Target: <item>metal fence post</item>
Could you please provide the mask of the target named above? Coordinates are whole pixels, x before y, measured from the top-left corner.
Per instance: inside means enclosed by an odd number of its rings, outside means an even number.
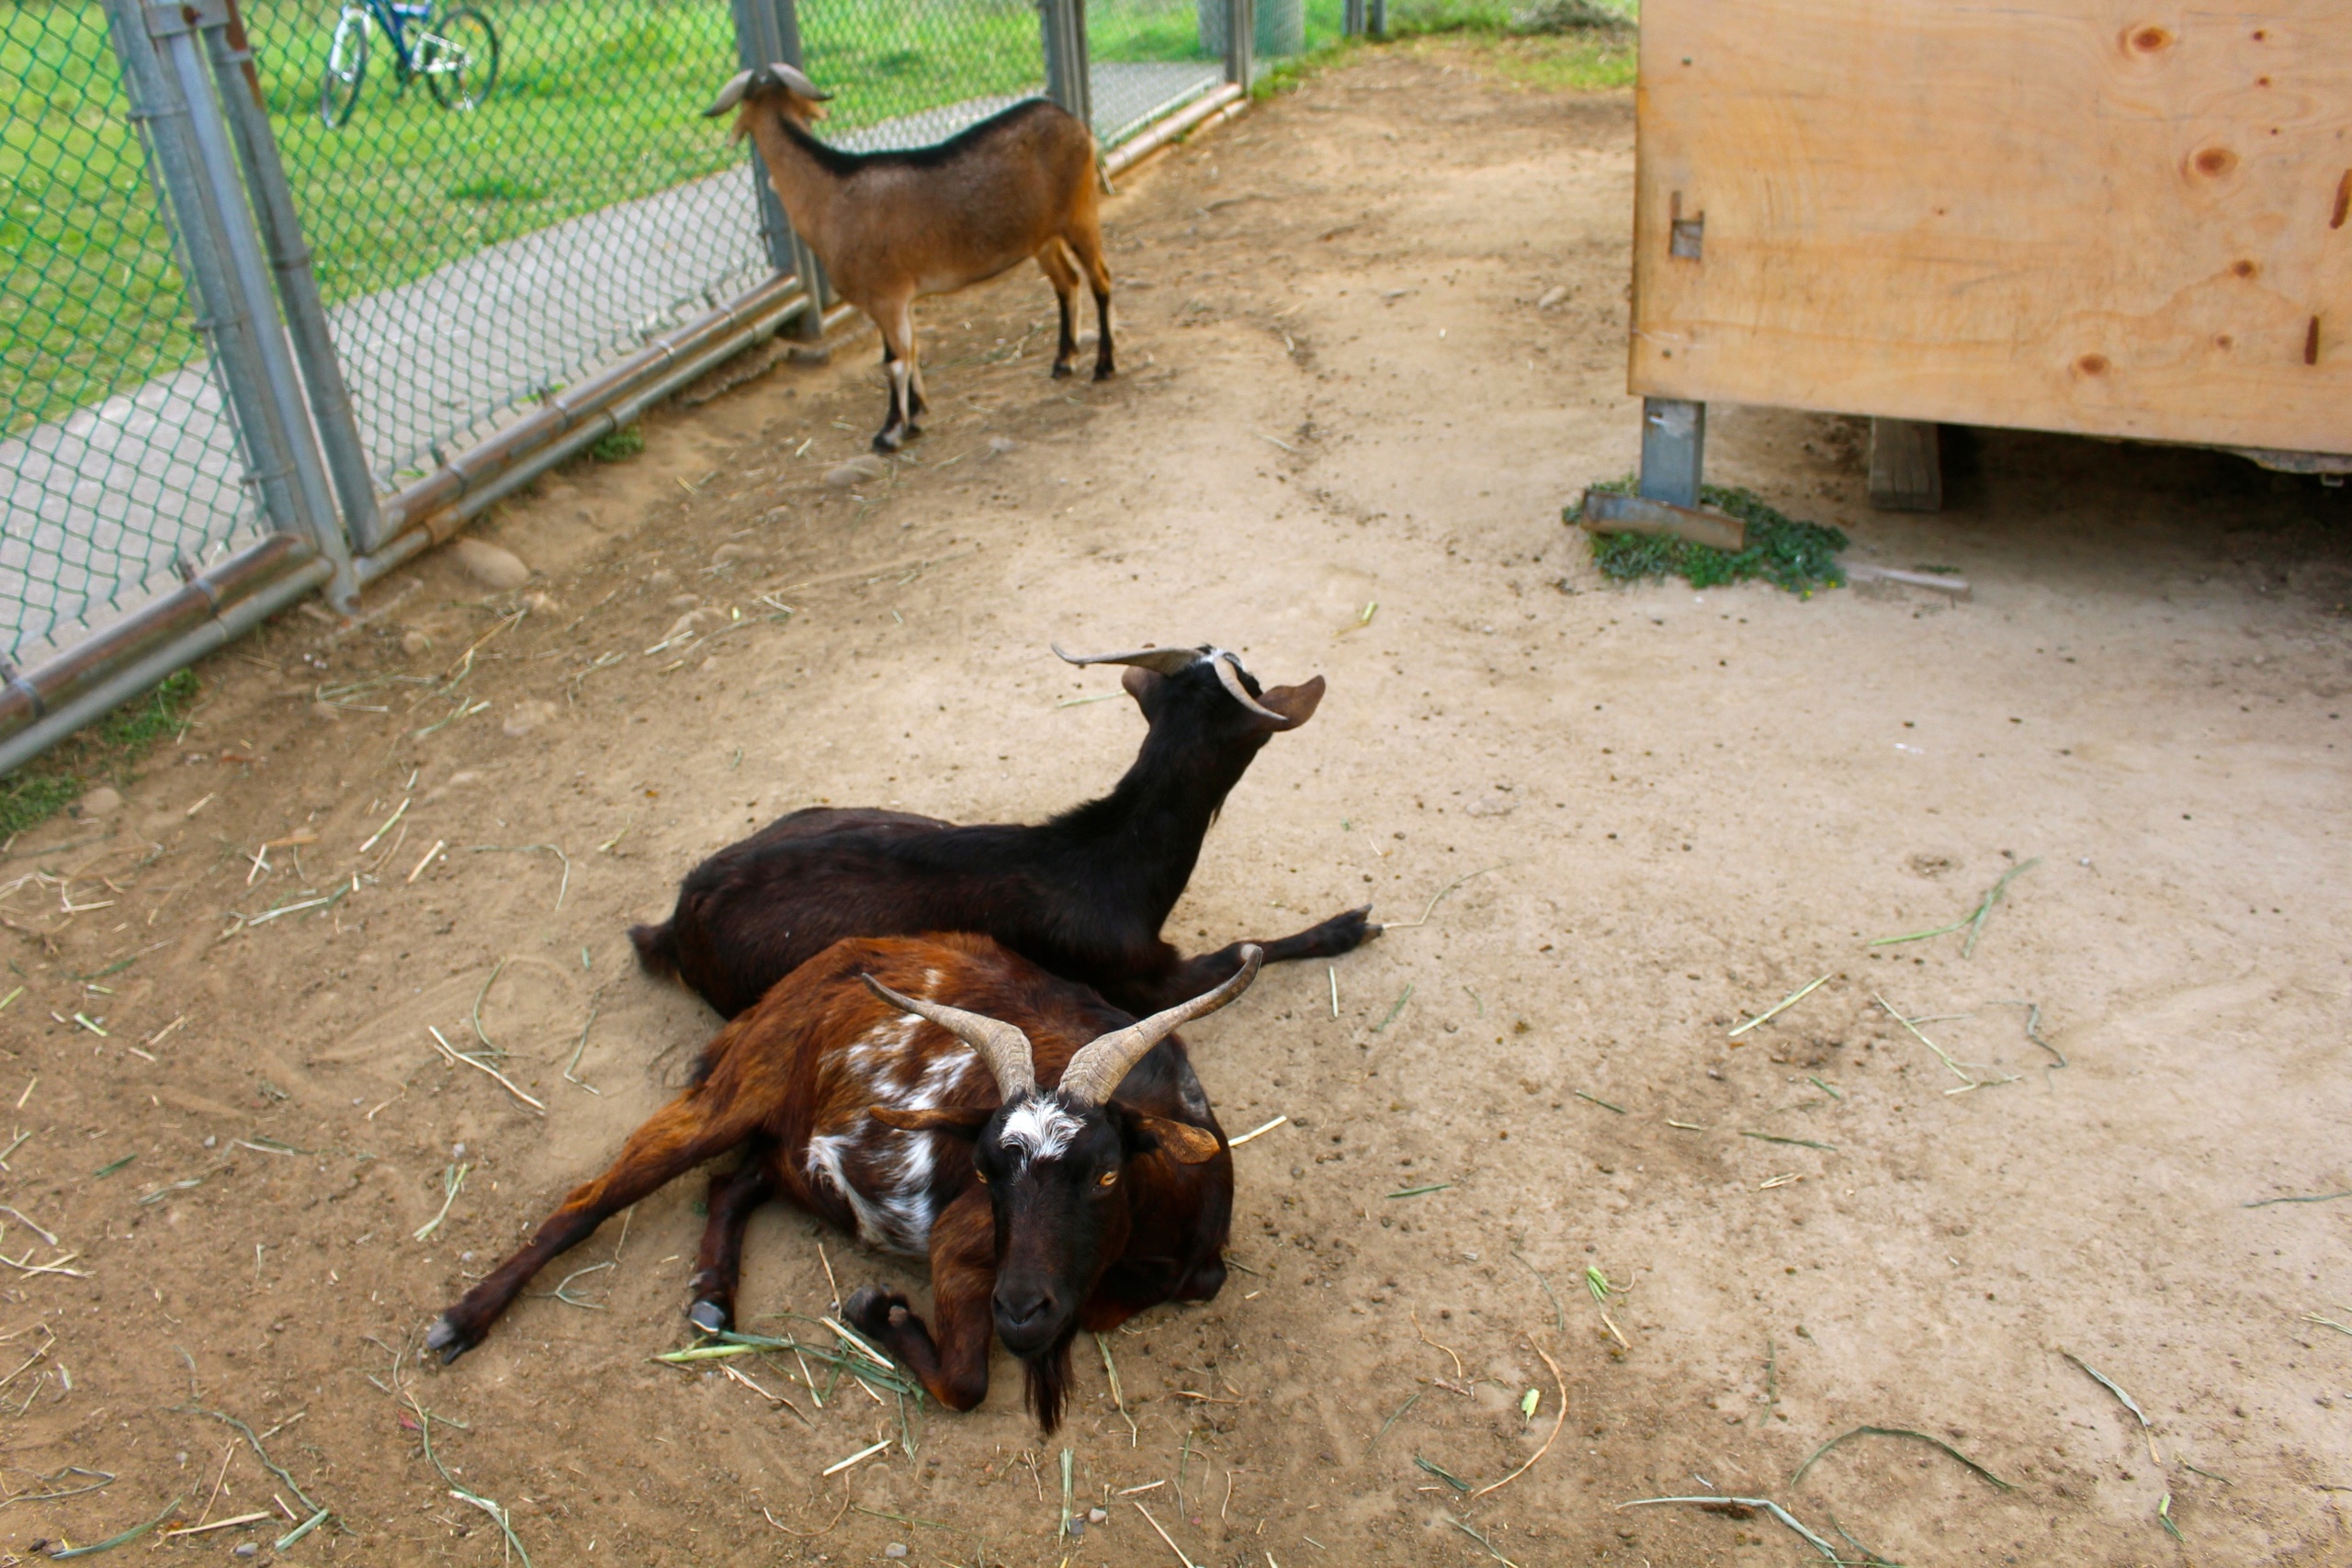
[[[231,284],[222,253],[221,220],[190,145],[189,111],[150,37],[142,0],[105,0],[132,119],[141,129],[196,307],[198,330],[211,350],[210,361],[247,467],[246,481],[257,491],[262,513],[277,531],[298,535],[307,532],[291,480],[291,462],[266,391],[254,322],[241,295]]]
[[[1226,0],[1227,11],[1226,80],[1249,89],[1254,78],[1255,14],[1254,0]]]
[[[1091,68],[1083,0],[1037,0],[1048,97],[1084,124],[1091,127]]]
[[[197,4],[149,6],[145,21],[179,89],[196,166],[220,220],[220,258],[226,264],[227,280],[252,323],[264,398],[288,462],[300,530],[310,535],[336,571],[327,595],[338,608],[347,609],[356,597],[356,584],[327,475],[311,431],[303,391],[284,334],[278,330],[275,298],[240,176],[232,138],[212,89],[199,31],[226,26],[225,10],[217,0]]]
[[[1367,0],[1344,0],[1342,25],[1342,36],[1347,37],[1361,37],[1366,32],[1366,9]]]
[[[1385,38],[1387,31],[1387,0],[1366,0],[1366,12],[1365,24],[1369,35],[1375,38]]]
[[[373,551],[383,542],[374,482],[319,292],[290,188],[269,121],[236,0],[226,0],[227,25],[219,32],[208,34],[213,66],[267,252],[316,432],[340,505],[349,543],[356,552]]]
[[[787,331],[810,342],[822,337],[822,315],[832,296],[820,262],[795,231],[769,180],[763,161],[755,145],[752,151],[751,169],[763,240],[774,268],[801,278],[809,304]],[[740,62],[742,69],[761,69],[774,62],[805,66],[794,0],[731,0]]]
[[[1668,399],[1645,398],[1638,493],[1645,498],[1684,507],[1698,507],[1702,479],[1706,405],[1702,402]]]

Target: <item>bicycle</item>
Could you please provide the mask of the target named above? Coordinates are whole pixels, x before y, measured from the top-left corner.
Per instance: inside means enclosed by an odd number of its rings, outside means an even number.
[[[468,5],[435,17],[433,0],[344,0],[321,85],[320,114],[330,130],[346,125],[357,104],[369,60],[368,22],[372,17],[393,48],[397,91],[404,91],[412,79],[423,75],[435,100],[445,107],[471,112],[488,99],[495,86],[499,64],[499,39],[488,17]],[[413,43],[408,28],[417,28]]]

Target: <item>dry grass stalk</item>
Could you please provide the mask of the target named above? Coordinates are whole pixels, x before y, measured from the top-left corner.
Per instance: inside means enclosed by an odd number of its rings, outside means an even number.
[[[1498,1490],[1519,1478],[1544,1458],[1553,1445],[1564,1426],[1567,1409],[1564,1375],[1557,1364],[1541,1346],[1529,1336],[1528,1342],[1554,1374],[1558,1392],[1559,1404],[1554,1428],[1539,1450],[1523,1463],[1500,1480],[1469,1494],[1472,1501]]]

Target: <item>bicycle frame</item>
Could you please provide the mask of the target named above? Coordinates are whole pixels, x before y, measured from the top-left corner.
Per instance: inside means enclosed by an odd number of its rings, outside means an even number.
[[[401,81],[420,73],[416,52],[410,45],[405,28],[412,23],[429,32],[434,19],[431,6],[397,3],[393,0],[344,0],[343,16],[372,18],[393,48],[397,75]]]

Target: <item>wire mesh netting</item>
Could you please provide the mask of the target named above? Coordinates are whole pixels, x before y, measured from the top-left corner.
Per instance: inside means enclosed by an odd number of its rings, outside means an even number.
[[[9,98],[0,164],[7,196],[0,220],[0,653],[19,666],[33,664],[257,532],[261,525],[174,251],[120,84],[104,10],[92,0],[14,0],[0,15],[0,91]]]
[[[1097,140],[1106,149],[1130,138],[1156,119],[1220,85],[1224,76],[1227,0],[1095,0],[1087,9],[1090,95]]]
[[[853,152],[896,149],[933,143],[1023,98],[1042,94],[1046,75],[1038,16],[1032,0],[814,0],[797,8],[808,73],[834,95],[819,134]]]
[[[737,66],[732,18],[725,0],[249,0],[244,8],[266,101],[371,467],[388,489],[419,475],[533,401],[753,283],[769,270],[741,150],[697,114]]]

